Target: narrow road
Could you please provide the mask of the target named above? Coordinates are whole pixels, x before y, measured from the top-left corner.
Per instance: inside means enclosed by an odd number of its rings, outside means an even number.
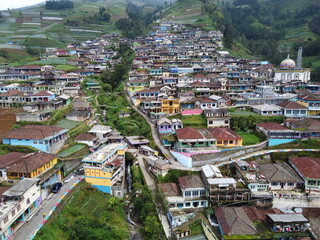
[[[75,176],[68,182],[64,184],[63,185],[61,189],[58,193],[51,195],[53,196],[49,199],[44,200],[42,204],[34,216],[28,221],[14,234],[13,239],[16,240],[29,240],[34,233],[38,228],[41,223],[42,223],[44,219],[43,217],[44,213],[48,216],[49,213],[58,201],[60,199],[61,199],[62,195],[66,194],[72,185],[78,180],[80,176]],[[66,179],[70,178],[71,177],[67,177]]]
[[[139,163],[140,168],[143,174],[147,185],[151,191],[154,200],[156,197],[155,192],[156,188],[156,184],[152,176],[151,177],[146,167],[143,159],[144,155],[138,154],[137,158]],[[169,239],[171,235],[170,230],[170,226],[167,217],[163,214],[157,209],[159,216],[159,218],[162,224],[164,231],[166,235],[167,239]]]
[[[127,100],[131,105],[131,107],[141,115],[147,122],[150,126],[151,128],[153,138],[157,146],[160,150],[170,162],[173,165],[180,166],[178,167],[183,167],[180,163],[176,161],[174,157],[168,149],[163,145],[158,133],[158,131],[155,125],[150,119],[150,118],[140,111],[132,102],[128,94],[127,88],[126,86],[125,92],[125,96]]]

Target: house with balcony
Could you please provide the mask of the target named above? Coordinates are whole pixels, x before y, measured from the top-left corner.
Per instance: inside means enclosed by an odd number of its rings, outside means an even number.
[[[306,192],[320,192],[320,158],[302,157],[293,157],[288,159],[290,164],[304,181],[304,185]]]
[[[108,193],[114,196],[119,197],[123,197],[122,182],[124,178],[124,159],[125,153],[127,149],[127,144],[122,142],[123,143],[115,143],[109,144],[103,147],[97,151],[87,156],[82,159],[85,177],[85,181],[98,189],[104,193]]]
[[[61,128],[57,126],[45,125],[27,125],[23,127],[18,129],[12,129],[7,133],[4,136],[2,140],[3,144],[24,146],[28,146],[33,147],[41,151],[48,153],[52,153],[54,154],[61,150],[65,144],[67,140],[67,129]]]
[[[33,179],[25,178],[10,188],[2,194],[3,200],[0,205],[0,212],[2,213],[0,216],[0,238],[4,240],[12,239],[14,234],[17,230],[17,227],[26,222],[28,218],[32,215],[42,202],[40,187],[38,183],[40,179]]]
[[[180,99],[178,99],[171,97],[166,98],[168,99],[161,99],[161,111],[162,113],[171,114],[180,112]]]
[[[314,95],[301,95],[297,97],[297,101],[296,102],[301,105],[308,108],[308,115],[311,116],[319,116],[320,114],[320,96]]]
[[[228,201],[232,200],[235,201],[241,201],[250,199],[250,193],[249,188],[237,187],[237,181],[233,178],[228,177],[224,177],[218,167],[208,164],[201,168],[201,177],[205,185],[208,190],[208,196],[210,201],[214,203],[221,201]]]
[[[187,176],[178,178],[179,186],[181,193],[181,195],[174,199],[171,199],[170,204],[169,202],[170,209],[191,208],[199,208],[208,207],[208,203],[207,198],[208,193],[203,182],[202,181],[201,177],[198,175],[189,175]]]
[[[177,129],[176,132],[177,141],[175,144],[175,150],[179,152],[191,152],[196,151],[215,150],[216,148],[216,140],[210,132],[209,130],[202,128],[198,128],[184,127],[186,128]]]

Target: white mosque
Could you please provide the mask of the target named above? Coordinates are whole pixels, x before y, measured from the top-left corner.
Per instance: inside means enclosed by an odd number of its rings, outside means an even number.
[[[304,69],[301,67],[302,57],[302,48],[300,48],[298,54],[298,61],[297,59],[298,64],[296,66],[296,62],[294,60],[290,59],[289,54],[287,58],[280,63],[280,67],[279,69],[275,69],[274,74],[274,81],[276,82],[280,81],[283,83],[290,82],[294,80],[299,80],[305,83],[306,83],[311,80],[310,79],[310,70],[308,69]]]

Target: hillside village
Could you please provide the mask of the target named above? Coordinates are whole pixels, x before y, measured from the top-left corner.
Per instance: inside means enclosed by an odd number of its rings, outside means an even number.
[[[23,225],[41,211],[42,203],[53,197],[53,186],[58,182],[62,182],[68,192],[82,180],[103,192],[126,201],[129,208],[136,209],[130,198],[143,198],[145,193],[140,189],[131,188],[131,174],[135,183],[137,175],[132,169],[138,167],[144,183],[153,198],[152,204],[156,221],[161,223],[166,238],[185,239],[320,239],[319,225],[320,157],[320,84],[310,77],[310,70],[302,67],[303,49],[299,49],[297,62],[288,57],[282,61],[279,67],[263,61],[233,57],[223,46],[223,34],[219,31],[207,31],[168,21],[159,20],[150,33],[132,40],[122,38],[115,32],[76,44],[68,44],[66,48],[49,47],[38,57],[44,61],[68,57],[67,65],[74,66],[72,70],[61,69],[55,64],[13,66],[5,63],[0,66],[0,105],[1,109],[16,108],[16,124],[2,136],[1,177],[0,231],[1,239],[23,239],[23,233],[32,239],[39,229],[24,233]],[[102,76],[107,71],[113,72],[124,57],[119,49],[125,44],[131,46],[134,51],[134,58],[123,87],[107,91]],[[128,118],[144,122],[150,129],[149,135],[134,135],[116,128],[116,124],[108,125],[114,116],[108,110],[115,112],[116,120]],[[114,101],[123,98],[127,105],[115,108],[110,100],[101,101],[100,97],[117,94]],[[41,226],[50,218],[52,210]],[[133,220],[139,222],[133,213]],[[128,124],[125,128],[133,131]]]

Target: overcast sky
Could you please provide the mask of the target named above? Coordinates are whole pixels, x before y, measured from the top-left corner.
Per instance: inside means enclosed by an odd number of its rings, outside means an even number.
[[[0,0],[0,10],[5,10],[9,8],[11,9],[13,8],[17,8],[24,7],[40,3],[46,1],[44,0]]]

